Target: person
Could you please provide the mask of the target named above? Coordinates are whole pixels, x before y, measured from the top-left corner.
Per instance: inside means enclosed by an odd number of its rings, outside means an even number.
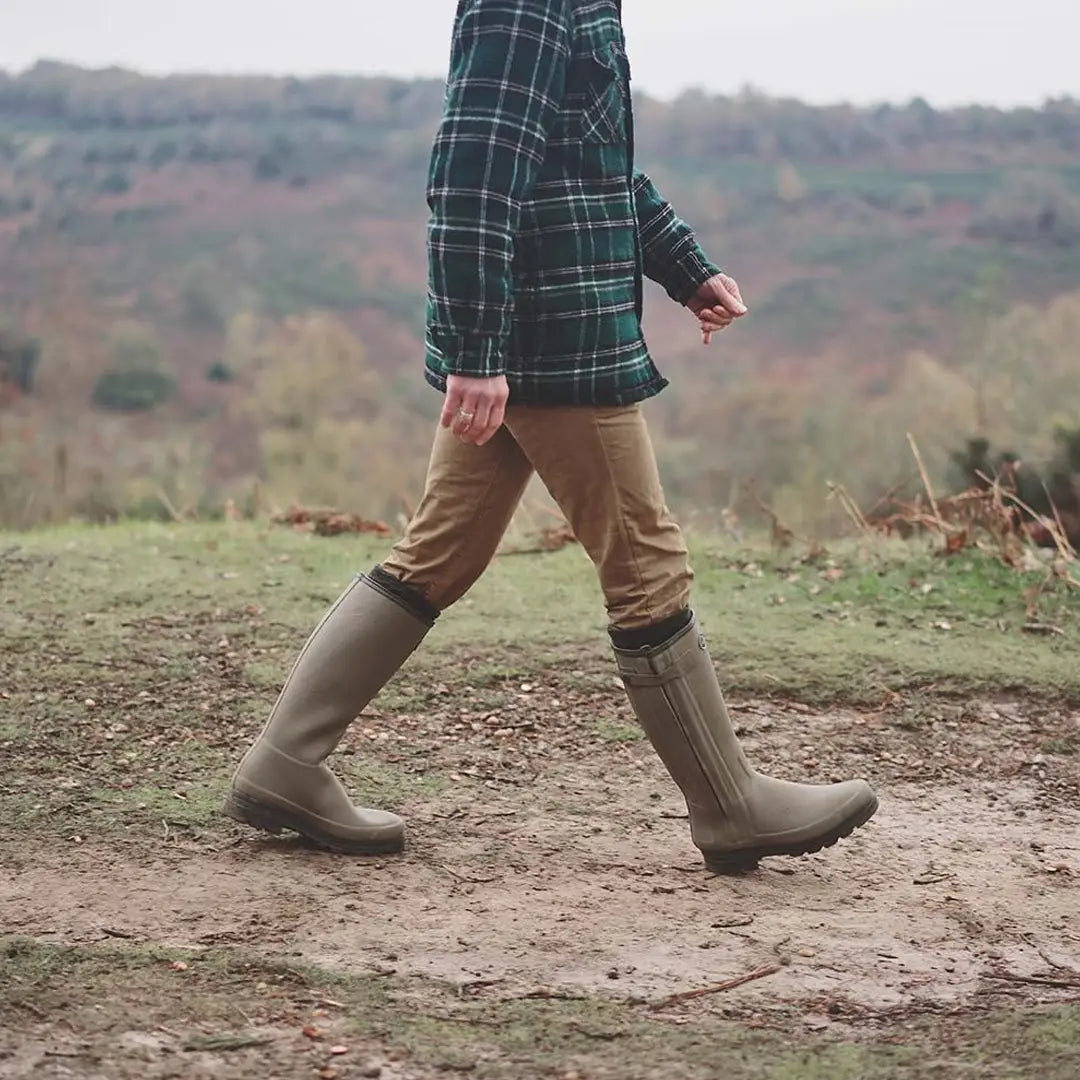
[[[862,780],[816,786],[785,782],[755,772],[740,749],[690,598],[692,576],[683,535],[665,504],[641,403],[668,385],[651,359],[641,328],[643,275],[656,281],[698,320],[704,343],[748,311],[737,284],[706,258],[693,233],[634,163],[633,116],[620,0],[458,0],[443,117],[434,141],[428,185],[429,289],[425,378],[445,395],[421,504],[386,560],[354,581],[328,612],[303,648],[261,734],[238,766],[224,809],[236,820],[270,831],[292,830],[328,850],[364,854],[399,851],[405,823],[393,813],[356,807],[325,761],[351,723],[420,644],[437,617],[466,593],[490,562],[532,473],[539,475],[599,572],[618,669],[642,728],[686,798],[692,839],[713,871],[742,871],[768,855],[800,855],[832,844],[869,819],[878,806],[873,790]]]

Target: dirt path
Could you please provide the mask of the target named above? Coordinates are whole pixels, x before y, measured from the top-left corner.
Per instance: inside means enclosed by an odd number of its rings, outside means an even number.
[[[1041,799],[1035,787],[1021,783],[886,786],[878,819],[830,852],[796,861],[771,860],[755,873],[728,880],[707,875],[690,844],[677,796],[647,754],[598,779],[595,769],[568,765],[533,789],[495,790],[472,784],[439,803],[411,807],[411,848],[399,859],[351,860],[308,851],[292,843],[228,832],[196,842],[182,838],[149,851],[143,843],[96,845],[91,841],[47,850],[6,849],[0,889],[0,931],[71,943],[122,938],[189,947],[229,944],[338,969],[435,976],[496,998],[542,987],[651,999],[715,982],[781,959],[781,972],[724,996],[722,1004],[738,1012],[798,1005],[803,1022],[821,1026],[854,1011],[965,1005],[1004,985],[994,973],[1031,974],[1057,964],[1080,967],[1080,920],[1076,874],[1080,867],[1080,810]],[[814,1000],[829,1001],[830,1009],[814,1011]]]

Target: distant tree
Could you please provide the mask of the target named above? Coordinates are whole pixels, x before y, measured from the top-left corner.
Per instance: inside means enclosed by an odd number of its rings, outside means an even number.
[[[218,360],[211,364],[206,371],[206,377],[208,381],[219,383],[229,383],[235,380],[236,376],[235,373],[224,361]]]
[[[110,342],[112,365],[96,382],[92,394],[93,403],[101,408],[123,412],[149,411],[168,401],[176,392],[176,381],[164,367],[160,346],[156,336],[150,328],[137,323],[124,323],[115,329]]]
[[[166,402],[174,395],[176,388],[175,380],[164,372],[143,370],[107,371],[95,383],[92,396],[93,403],[100,408],[122,412],[134,412],[149,411]]]
[[[972,236],[998,240],[1010,243],[1029,243],[1068,247],[1080,246],[1080,198],[1068,189],[1059,175],[1048,173],[1026,173],[1008,179],[1002,187],[990,195],[972,221],[970,231]]]
[[[0,326],[0,383],[12,387],[22,394],[28,394],[34,391],[35,380],[41,356],[41,346],[39,340],[23,337],[11,329]]]
[[[254,167],[254,176],[261,181],[272,181],[281,178],[284,172],[284,166],[279,158],[271,151],[266,151],[259,156]]]
[[[132,185],[129,176],[124,172],[117,169],[107,174],[99,186],[99,191],[106,195],[122,195],[130,191]]]

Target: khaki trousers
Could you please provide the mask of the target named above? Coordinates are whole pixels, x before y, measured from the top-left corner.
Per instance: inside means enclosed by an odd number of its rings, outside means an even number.
[[[425,494],[401,541],[383,564],[385,570],[422,594],[436,609],[443,610],[462,597],[490,563],[534,470],[539,475],[598,571],[612,628],[630,630],[652,625],[688,607],[692,576],[683,535],[665,504],[652,445],[640,407],[538,406],[510,406],[503,426],[485,446],[466,445],[439,426],[429,464]]]

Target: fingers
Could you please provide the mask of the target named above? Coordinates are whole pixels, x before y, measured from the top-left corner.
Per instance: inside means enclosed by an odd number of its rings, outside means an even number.
[[[713,298],[716,302],[714,306],[721,308],[735,318],[746,314],[747,308],[738,294],[737,285],[733,291],[727,286],[734,285],[733,280],[722,275],[713,281]]]
[[[500,395],[494,399],[489,412],[487,424],[484,430],[476,441],[476,445],[481,446],[488,442],[498,431],[505,421],[506,398]]]
[[[466,391],[463,395],[459,406],[452,418],[451,431],[454,436],[465,441],[472,441],[466,438],[477,417],[478,407],[478,395],[472,391]]]
[[[489,378],[474,378],[451,375],[447,381],[447,389],[442,416],[443,427],[449,427],[453,435],[466,444],[483,445],[495,435],[504,422],[509,393],[507,381],[504,376]]]
[[[472,419],[465,424],[465,429],[459,436],[464,443],[478,445],[480,439],[486,435],[490,419],[492,403],[488,397],[482,395],[468,405],[467,413],[472,413]]]
[[[738,284],[734,279],[727,275],[720,275],[728,291],[742,307],[744,314],[747,309],[742,297]]]
[[[455,380],[449,380],[440,419],[441,426],[448,429],[454,421],[455,417],[462,406],[464,395],[462,389],[455,385]]]
[[[714,329],[723,329],[730,325],[734,320],[734,316],[724,309],[719,307],[702,309],[697,316],[702,324]]]

